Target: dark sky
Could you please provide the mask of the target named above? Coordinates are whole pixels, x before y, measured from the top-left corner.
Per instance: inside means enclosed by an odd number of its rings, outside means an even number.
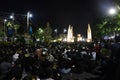
[[[59,33],[62,33],[64,28],[68,29],[67,28],[69,24],[73,25],[74,31],[76,33],[82,33],[84,35],[86,34],[86,30],[87,26],[88,23],[92,24],[94,20],[98,17],[100,17],[105,14],[106,14],[106,10],[113,5],[113,1],[111,0],[1,0],[0,3],[0,12],[12,13],[13,12],[17,14],[24,14],[28,13],[26,12],[30,10],[34,17],[32,19],[36,25],[37,24],[39,23],[42,27],[43,26],[49,21],[53,29],[57,28]]]

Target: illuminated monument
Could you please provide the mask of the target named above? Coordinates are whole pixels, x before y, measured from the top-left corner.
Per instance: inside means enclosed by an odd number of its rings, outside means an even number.
[[[82,34],[78,34],[77,37],[77,42],[83,41],[83,39],[88,42],[92,42],[92,32],[91,31],[90,24],[88,24],[87,35],[87,39],[85,39],[80,35]],[[69,25],[67,34],[67,38],[64,39],[64,41],[69,42],[74,42],[73,30],[73,26]]]
[[[70,25],[69,24],[67,35],[67,42],[74,42],[73,31],[73,27]]]
[[[82,41],[82,37],[81,34],[78,34],[77,37],[77,42],[78,42]]]
[[[87,35],[87,42],[92,42],[92,34],[90,26],[90,24],[88,24]]]

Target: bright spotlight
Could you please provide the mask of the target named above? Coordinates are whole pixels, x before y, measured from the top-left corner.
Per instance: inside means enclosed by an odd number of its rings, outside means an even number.
[[[10,19],[13,19],[13,16],[11,14]]]
[[[29,17],[32,17],[32,14],[29,14]]]
[[[7,22],[7,19],[4,19],[4,22]]]
[[[109,11],[109,14],[113,15],[117,13],[115,12],[117,12],[115,8],[111,8]]]

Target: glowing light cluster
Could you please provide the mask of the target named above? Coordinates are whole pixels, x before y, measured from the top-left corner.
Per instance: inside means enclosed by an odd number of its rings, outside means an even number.
[[[68,28],[67,38],[67,42],[74,42],[73,32],[73,28],[70,24]]]
[[[90,26],[90,24],[88,24],[87,35],[87,42],[91,42],[92,40],[92,34]]]

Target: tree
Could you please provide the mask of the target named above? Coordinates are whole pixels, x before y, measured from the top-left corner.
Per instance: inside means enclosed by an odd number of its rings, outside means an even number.
[[[110,35],[114,33],[118,33],[120,30],[120,12],[119,12],[114,16],[110,16],[99,19],[95,20],[98,22],[95,22],[95,26],[93,32],[95,37],[96,36],[98,38],[99,38],[106,35]]]
[[[35,36],[35,37],[41,41],[45,40],[44,39],[44,33],[43,35],[44,31],[42,28],[40,28],[36,31]]]
[[[12,21],[8,21],[10,22],[7,22],[7,27],[8,29],[12,29],[13,31],[13,33],[17,33],[17,31],[20,27],[20,25],[16,23],[13,23]]]
[[[50,42],[52,38],[52,28],[51,28],[49,23],[47,23],[47,25],[43,28],[38,28],[38,29],[35,34],[35,38],[38,39],[43,42]]]
[[[2,30],[0,30],[0,37],[3,37],[4,34]]]
[[[3,27],[2,22],[0,22],[0,37],[3,37],[4,35],[4,25]]]
[[[106,18],[97,18],[94,23],[93,25],[93,29],[92,34],[93,32],[93,36],[96,40],[96,38],[100,38],[101,36],[105,34],[105,29],[106,27],[105,26],[107,22],[105,19]]]
[[[52,38],[52,29],[48,21],[47,24],[44,30],[44,38],[45,42],[50,42]]]
[[[116,5],[120,6],[120,0],[114,0]]]
[[[14,24],[15,33],[17,33],[18,28],[19,30],[20,25],[16,24]]]

